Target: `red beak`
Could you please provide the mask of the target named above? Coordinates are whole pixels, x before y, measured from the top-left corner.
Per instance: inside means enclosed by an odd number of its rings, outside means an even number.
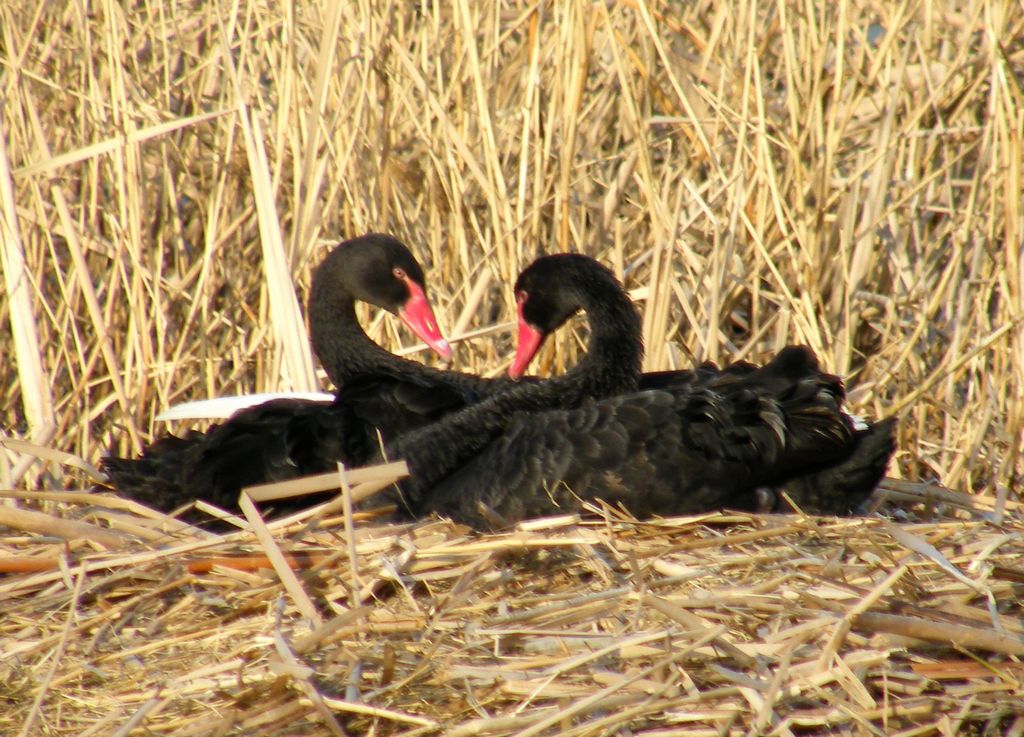
[[[450,345],[440,332],[432,307],[425,294],[424,290],[415,282],[406,277],[406,283],[410,292],[410,297],[399,311],[399,317],[409,328],[444,360],[451,360],[452,353]]]
[[[528,323],[522,315],[523,305],[521,302],[518,306],[518,329],[516,353],[513,362],[508,371],[509,377],[513,379],[520,378],[538,351],[545,336],[542,332]]]

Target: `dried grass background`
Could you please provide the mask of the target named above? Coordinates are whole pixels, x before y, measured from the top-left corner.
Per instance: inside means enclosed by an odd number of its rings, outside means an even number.
[[[511,281],[537,253],[577,249],[617,268],[643,309],[648,368],[688,365],[699,359],[762,359],[788,342],[807,342],[830,370],[848,376],[853,410],[902,418],[893,492],[933,481],[975,495],[977,509],[1017,513],[1024,462],[1024,261],[1022,251],[1024,13],[1020,2],[924,0],[892,3],[700,2],[402,3],[26,2],[0,7],[0,203],[4,285],[0,311],[0,488],[43,491],[27,509],[130,531],[142,551],[164,539],[144,534],[145,513],[55,492],[89,486],[75,458],[94,463],[107,448],[130,454],[161,429],[153,415],[171,403],[217,395],[317,385],[301,316],[310,272],[332,242],[371,230],[394,232],[424,261],[441,322],[455,337],[485,328],[455,351],[458,368],[496,374],[510,357]],[[800,641],[823,649],[818,671],[828,671],[829,632],[818,639],[817,618],[854,622],[845,599],[893,605],[890,594],[945,611],[951,598],[990,615],[1019,588],[944,590],[938,562],[902,591],[887,579],[880,528],[853,521],[809,533],[821,557],[806,553],[804,533],[761,542],[762,520],[748,522],[763,547],[740,556],[743,574],[715,586],[689,567],[706,564],[681,553],[693,533],[717,539],[717,528],[688,523],[656,534],[625,520],[606,533],[614,564],[579,551],[589,527],[565,544],[545,527],[513,533],[576,555],[566,570],[586,571],[576,583],[551,573],[503,537],[485,557],[444,523],[428,523],[415,534],[387,529],[341,561],[358,567],[429,548],[450,567],[435,577],[401,566],[374,581],[413,576],[382,604],[411,617],[407,629],[370,626],[358,607],[379,590],[320,590],[349,628],[327,648],[334,673],[371,661],[387,698],[375,705],[424,714],[434,727],[364,715],[361,729],[435,731],[486,713],[509,719],[549,708],[530,728],[500,721],[464,728],[474,733],[554,734],[575,724],[578,734],[644,733],[649,713],[624,711],[619,724],[586,707],[542,721],[612,683],[600,667],[578,682],[552,665],[520,692],[506,686],[477,704],[476,684],[508,674],[499,647],[478,673],[465,651],[438,634],[480,617],[496,627],[489,586],[529,608],[556,589],[627,586],[615,619],[631,636],[643,631],[648,562],[683,555],[669,588],[739,640],[769,637],[759,623],[792,602],[781,592],[756,617],[695,595],[727,587],[736,604],[779,583],[757,561],[776,561],[826,577],[852,564],[843,594],[802,593]],[[60,556],[63,574],[8,579],[3,674],[10,677],[4,733],[79,734],[230,733],[261,710],[246,702],[246,689],[284,710],[258,725],[265,734],[297,734],[329,725],[314,682],[299,668],[258,660],[281,631],[271,606],[281,583],[254,584],[258,574],[182,574],[175,552],[124,554],[91,569],[109,574],[102,586],[68,568],[110,539],[71,546],[17,532],[2,539],[8,554]],[[990,696],[933,700],[925,716],[884,710],[917,687],[907,675],[869,710],[895,661],[877,653],[837,677],[842,688],[821,698],[833,711],[807,726],[852,734],[954,732],[964,721],[1022,733],[1022,717],[986,711]],[[649,684],[680,679],[690,696],[725,677],[739,691],[716,693],[700,715],[656,722],[664,736],[689,719],[712,735],[781,730],[807,692],[790,690],[788,663],[802,650],[766,647],[754,654],[782,668],[768,688],[714,671],[693,680],[671,656],[623,691],[648,698],[677,700]],[[982,561],[1020,550],[1022,527],[935,520],[921,536],[981,577]],[[139,655],[121,656],[114,671],[95,658],[115,618],[131,619],[118,636],[162,665],[131,676]],[[177,673],[179,688],[149,717],[125,691],[169,682],[156,672]],[[582,325],[544,351],[541,371],[560,372],[576,359]],[[372,337],[394,350],[410,340],[392,321],[364,311]],[[597,631],[609,612],[584,600],[561,625]],[[204,657],[248,673],[188,681]],[[578,642],[540,628],[541,646],[575,658]],[[152,654],[137,636],[184,648],[190,657]],[[464,668],[429,670],[438,652],[468,658]],[[691,620],[660,610],[656,623],[700,632]],[[185,631],[200,627],[218,644],[202,647]],[[253,539],[228,537],[215,544],[235,552]],[[736,671],[759,668],[725,648]],[[221,596],[246,613],[221,618]],[[669,633],[657,647],[671,653],[682,635]],[[114,704],[94,700],[96,689],[119,695]],[[479,592],[489,604],[466,604],[465,591]],[[224,718],[212,727],[201,720],[207,708]]]

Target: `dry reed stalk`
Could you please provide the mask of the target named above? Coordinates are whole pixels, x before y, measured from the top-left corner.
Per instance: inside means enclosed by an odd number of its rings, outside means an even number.
[[[0,135],[0,237],[0,261],[3,267],[13,345],[12,359],[17,365],[24,410],[31,436],[39,444],[50,440],[56,428],[53,418],[53,398],[42,363],[38,332],[30,295],[30,282],[21,241],[10,163],[5,138]],[[20,479],[20,473],[14,473],[15,480]],[[5,107],[0,103],[0,115]]]

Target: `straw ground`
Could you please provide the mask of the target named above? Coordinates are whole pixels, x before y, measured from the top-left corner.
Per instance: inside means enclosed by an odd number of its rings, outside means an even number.
[[[0,474],[4,578],[0,583],[0,732],[14,734],[191,734],[418,733],[491,734],[1024,733],[1021,704],[1021,448],[1024,444],[1022,215],[1024,19],[1019,3],[980,0],[879,3],[710,2],[394,3],[47,3],[31,0],[0,7],[0,244],[5,287],[0,302]],[[616,267],[643,309],[648,368],[686,366],[698,359],[762,359],[786,343],[805,342],[848,381],[854,411],[900,417],[899,449],[882,504],[901,506],[904,522],[754,516],[638,522],[606,509],[585,520],[547,520],[500,535],[475,537],[441,520],[400,528],[360,517],[274,527],[270,545],[247,530],[217,537],[92,490],[91,468],[103,452],[131,453],[162,429],[153,416],[171,403],[217,395],[318,385],[301,312],[312,268],[330,242],[372,229],[396,234],[423,260],[443,325],[456,337],[459,368],[497,374],[510,356],[511,280],[539,251],[582,250]],[[583,324],[545,349],[541,371],[559,373],[578,356]],[[389,319],[364,311],[370,335],[393,350],[408,341]]]

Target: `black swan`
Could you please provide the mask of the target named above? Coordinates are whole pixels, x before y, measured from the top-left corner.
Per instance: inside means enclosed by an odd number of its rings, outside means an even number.
[[[837,377],[821,372],[815,355],[806,347],[788,347],[762,368],[742,363],[720,371],[709,364],[694,372],[668,372],[663,378],[666,389],[641,390],[639,317],[612,273],[585,256],[566,254],[539,258],[519,276],[516,287],[522,342],[512,372],[521,372],[545,336],[582,308],[592,328],[586,356],[564,376],[511,389],[396,439],[386,450],[387,456],[408,461],[412,477],[401,486],[406,504],[417,515],[436,511],[476,527],[501,526],[528,517],[580,508],[582,501],[599,499],[626,507],[637,516],[699,512],[725,507],[767,511],[777,504],[782,490],[805,512],[848,514],[872,492],[884,473],[894,449],[894,420],[885,420],[861,429],[842,409],[843,385]]]
[[[339,460],[353,466],[371,462],[379,456],[378,432],[385,443],[406,431],[428,424],[514,382],[508,379],[488,380],[471,375],[435,369],[394,355],[371,341],[356,320],[355,301],[364,301],[391,311],[442,357],[449,358],[451,349],[441,335],[426,293],[423,270],[404,244],[389,235],[369,234],[339,244],[314,272],[308,307],[313,348],[339,393],[333,404],[297,399],[276,399],[240,411],[204,433],[192,431],[184,437],[163,436],[146,448],[140,458],[105,458],[101,464],[116,491],[165,511],[199,498],[225,508],[235,508],[241,487],[331,470]]]

